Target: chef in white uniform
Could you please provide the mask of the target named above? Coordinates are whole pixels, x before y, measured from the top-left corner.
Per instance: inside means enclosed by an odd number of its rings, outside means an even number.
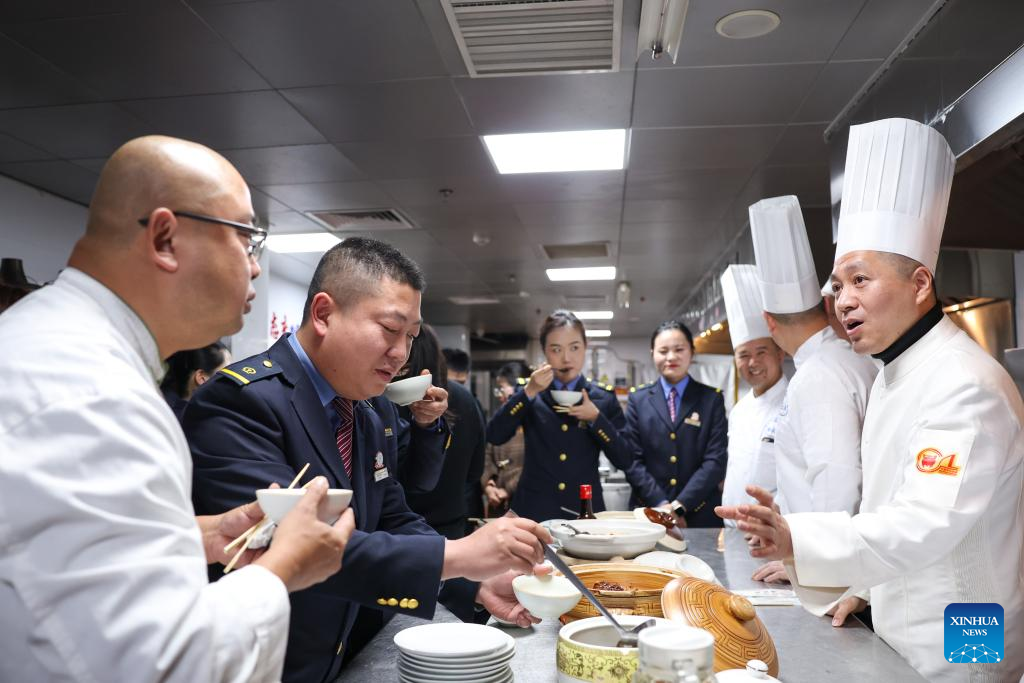
[[[127,142],[105,165],[90,207],[88,228],[56,282],[28,296],[0,316],[0,622],[0,682],[55,681],[269,681],[280,680],[290,611],[287,592],[320,582],[338,570],[354,518],[347,512],[334,528],[316,520],[316,506],[327,486],[321,480],[278,527],[273,547],[252,563],[212,585],[207,582],[207,563],[229,561],[223,546],[263,516],[255,503],[214,517],[194,517],[191,501],[191,459],[180,425],[158,390],[163,358],[178,350],[198,347],[239,329],[253,291],[249,281],[260,273],[256,260],[263,231],[252,228],[252,205],[244,181],[223,157],[202,146],[168,138],[150,137]]]
[[[774,457],[766,452],[774,447],[774,424],[783,401],[788,383],[782,369],[784,354],[771,337],[764,319],[755,266],[749,264],[737,265],[729,265],[721,277],[721,285],[737,369],[742,378],[751,388],[737,402],[728,416],[728,461],[723,493],[723,505],[729,506],[752,502],[745,490],[746,485],[755,484],[772,492],[775,488]],[[758,463],[770,463],[769,471],[758,473]],[[726,520],[726,526],[735,526],[734,520]]]
[[[946,317],[937,303],[933,279],[955,162],[946,141],[933,129],[912,121],[892,118],[850,128],[836,258],[832,278],[838,312],[857,353],[871,354],[885,363],[873,386],[862,437],[864,488],[860,514],[841,512],[780,515],[766,492],[753,490],[762,505],[720,509],[721,516],[740,520],[738,527],[758,536],[764,546],[751,554],[785,561],[803,605],[816,614],[857,611],[863,603],[853,596],[869,588],[875,631],[929,681],[1018,681],[1024,673],[1024,623],[1022,486],[1024,482],[1024,403],[1007,372]],[[998,663],[952,663],[944,645],[944,610],[950,603],[997,603],[1002,606],[1005,649]]]
[[[877,370],[870,360],[856,355],[848,344],[836,338],[826,319],[801,211],[796,196],[786,196],[761,200],[748,209],[765,320],[775,342],[793,357],[796,371],[790,381],[776,427],[775,448],[780,504],[788,512],[856,510],[860,499],[860,433],[869,390]]]

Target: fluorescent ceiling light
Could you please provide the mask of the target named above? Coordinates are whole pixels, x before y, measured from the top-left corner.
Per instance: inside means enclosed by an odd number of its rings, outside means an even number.
[[[598,311],[573,311],[574,315],[581,320],[608,320],[613,319],[613,311],[607,310],[602,310]]]
[[[637,58],[648,53],[652,59],[657,59],[665,54],[669,55],[673,64],[675,64],[681,42],[685,20],[690,0],[643,0],[642,5],[637,47]]]
[[[616,276],[616,268],[612,266],[597,267],[561,268],[552,268],[546,269],[546,274],[550,281],[606,280],[613,280]]]
[[[343,241],[336,236],[326,232],[317,232],[313,233],[277,234],[272,234],[267,237],[267,247],[272,251],[278,253],[305,253],[324,252]]]
[[[611,335],[611,330],[605,329],[591,329],[587,331],[585,336],[595,338],[610,337]]]
[[[626,131],[622,129],[492,135],[486,135],[482,138],[499,173],[503,174],[608,170],[619,170],[624,168]]]
[[[493,297],[479,296],[453,296],[448,298],[450,302],[457,305],[479,305],[496,304],[501,303],[499,299]]]

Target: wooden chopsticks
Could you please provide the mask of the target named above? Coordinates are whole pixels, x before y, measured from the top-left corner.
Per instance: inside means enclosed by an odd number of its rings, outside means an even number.
[[[224,570],[224,574],[229,573],[234,567],[237,562],[248,547],[252,539],[256,534],[265,524],[269,519],[265,514],[263,518],[230,543],[224,547],[224,553],[228,552],[241,542],[242,546],[234,556]],[[309,463],[306,463],[286,489],[292,489],[301,479],[309,467]]]

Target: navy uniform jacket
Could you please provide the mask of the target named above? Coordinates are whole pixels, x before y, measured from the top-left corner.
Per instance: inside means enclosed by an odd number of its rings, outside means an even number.
[[[276,482],[285,487],[306,463],[311,463],[303,481],[323,474],[332,488],[351,488],[357,525],[344,554],[342,571],[324,582],[291,595],[292,608],[284,674],[284,681],[332,681],[340,671],[342,647],[356,617],[358,604],[431,618],[437,602],[445,541],[407,506],[402,488],[393,475],[375,477],[375,467],[386,449],[384,426],[375,410],[363,400],[354,404],[353,475],[351,482],[344,470],[332,429],[314,386],[285,337],[266,352],[228,366],[198,390],[189,402],[183,425],[193,455],[193,492],[196,514],[215,514],[253,500],[255,490]],[[435,439],[445,439],[447,434],[436,432]]]
[[[593,423],[578,420],[554,410],[555,403],[550,394],[550,388],[540,393],[531,401],[522,388],[499,409],[487,426],[487,441],[499,445],[510,440],[521,425],[524,433],[525,449],[523,470],[511,503],[512,509],[521,516],[538,521],[573,516],[566,510],[580,510],[579,488],[581,484],[591,484],[594,512],[605,510],[598,470],[598,456],[602,450],[615,466],[625,470],[631,464],[631,456],[621,435],[626,423],[614,393],[588,381],[579,383],[578,389],[586,389],[591,400],[601,413]]]
[[[660,381],[639,387],[630,395],[627,408],[625,437],[634,460],[626,475],[633,488],[634,504],[652,506],[666,500],[678,500],[686,507],[686,525],[693,527],[722,527],[722,520],[714,514],[714,507],[721,504],[721,484],[724,480],[727,461],[727,425],[723,397],[719,391],[696,381],[691,377],[682,395],[676,422],[671,424],[666,399]]]
[[[440,426],[445,436],[437,438],[433,429],[424,429],[402,418],[393,402],[381,395],[370,399],[369,403],[379,415],[383,424],[386,448],[384,454],[389,472],[398,479],[406,492],[425,492],[433,490],[439,481],[445,461],[445,452],[449,434],[448,426],[442,417]]]

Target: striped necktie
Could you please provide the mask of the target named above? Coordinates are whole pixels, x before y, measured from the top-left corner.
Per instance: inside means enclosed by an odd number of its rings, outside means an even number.
[[[338,396],[331,402],[340,417],[340,423],[336,433],[336,443],[346,473],[351,480],[352,474],[352,446],[353,424],[353,409],[351,400]]]
[[[678,395],[677,389],[675,387],[671,387],[670,391],[667,398],[668,409],[671,422],[674,424],[677,418],[676,400]]]

